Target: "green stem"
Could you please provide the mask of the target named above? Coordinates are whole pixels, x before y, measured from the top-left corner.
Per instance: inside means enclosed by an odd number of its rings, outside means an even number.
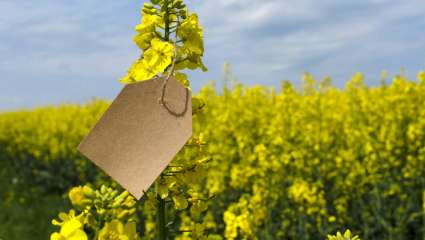
[[[158,205],[157,221],[158,237],[159,240],[166,240],[167,238],[168,232],[166,220],[166,200],[161,198],[159,194],[158,193],[158,180],[156,183],[156,189]],[[165,0],[164,3],[166,7],[165,9],[164,20],[164,39],[165,41],[169,41],[170,37],[170,18],[169,20],[170,13],[169,4],[169,0]]]
[[[166,0],[164,3],[166,6],[166,10],[164,16],[165,19],[164,20],[165,30],[164,28],[165,37],[165,41],[169,41],[170,35],[170,21],[169,16],[170,12],[169,14],[170,9],[168,8],[169,2],[170,1]]]
[[[158,228],[159,232],[158,237],[159,240],[166,240],[167,238],[166,216],[166,203],[164,199],[161,199],[159,196],[158,203]]]

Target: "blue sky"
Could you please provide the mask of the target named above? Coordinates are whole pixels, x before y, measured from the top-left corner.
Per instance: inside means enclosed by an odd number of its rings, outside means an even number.
[[[277,87],[284,78],[298,83],[302,72],[307,71],[319,77],[331,75],[336,86],[343,86],[347,79],[357,71],[365,72],[367,84],[377,84],[382,70],[387,70],[390,75],[398,73],[403,66],[409,76],[413,78],[418,70],[425,69],[425,0],[359,0],[353,1],[329,0],[188,0],[190,10],[198,12],[205,34],[205,62],[209,69],[208,73],[195,72],[190,74],[192,85],[195,91],[210,80],[223,81],[223,63],[231,62],[233,74],[242,82],[249,85],[259,84]],[[140,11],[143,1],[129,0],[39,0],[35,1],[21,0],[0,0],[0,110],[5,110],[66,102],[84,102],[96,97],[112,99],[122,87],[117,81],[140,52],[133,43],[134,27],[140,20]]]

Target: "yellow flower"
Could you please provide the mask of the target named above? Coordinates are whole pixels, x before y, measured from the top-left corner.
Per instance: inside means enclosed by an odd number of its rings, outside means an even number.
[[[155,69],[156,72],[164,72],[165,69],[171,64],[173,56],[174,56],[174,47],[171,43],[167,42],[164,42],[157,38],[153,38],[151,42],[151,48],[148,49],[144,54],[144,64],[150,66]]]
[[[202,28],[199,24],[198,20],[198,16],[195,14],[191,14],[179,27],[177,32],[178,36],[184,40],[184,47],[188,49],[191,52],[200,55],[202,55],[204,51],[203,42],[203,32]]]
[[[135,28],[138,33],[141,34],[152,32],[157,25],[161,24],[161,19],[160,17],[155,15],[143,14],[142,21],[143,22],[135,27],[137,28]]]
[[[188,79],[188,78],[187,74],[179,72],[176,72],[175,75],[175,77],[183,86],[188,87],[189,87],[190,83]]]
[[[361,239],[357,236],[352,236],[351,232],[350,230],[346,230],[346,231],[343,235],[339,232],[338,231],[336,235],[328,235],[328,240],[359,240]]]
[[[58,234],[58,232],[53,233],[50,237],[51,240],[87,240],[88,238],[86,234],[82,229],[83,226],[81,222],[76,219],[71,219],[63,224]]]
[[[351,81],[356,82],[354,83],[362,82],[364,79],[364,74],[360,72],[358,72],[352,77]]]
[[[124,225],[123,223],[117,220],[112,220],[111,222],[107,222],[104,227],[100,230],[98,240],[134,240],[139,239],[139,237],[136,232],[136,226],[135,222],[129,222]]]
[[[137,60],[130,68],[127,75],[120,80],[119,82],[124,83],[133,83],[135,82],[148,80],[154,77],[157,73],[153,68],[145,64],[143,60]]]
[[[74,210],[71,209],[68,214],[67,214],[63,212],[59,213],[59,219],[62,221],[59,221],[55,219],[52,220],[52,224],[58,226],[62,226],[68,222],[75,220],[79,221],[80,223],[84,223],[84,219],[85,217],[83,213],[79,214],[81,215],[76,215]]]
[[[419,72],[417,77],[420,82],[425,82],[425,71],[421,71]]]
[[[142,23],[136,26],[136,30],[138,33],[134,38],[134,42],[143,50],[145,50],[150,47],[150,43],[151,41],[155,36],[155,30],[156,26],[160,25],[162,21],[160,20],[162,20],[159,16],[153,15],[144,14],[142,19]]]
[[[204,72],[208,70],[206,66],[203,63],[201,57],[203,56],[191,52],[187,49],[183,47],[178,49],[180,52],[179,56],[185,55],[186,53],[186,59],[182,61],[179,61],[177,65],[176,63],[176,68],[177,70],[181,70],[187,68],[193,70],[197,69],[199,67]]]
[[[316,189],[309,186],[308,183],[302,180],[296,180],[291,187],[289,187],[288,191],[290,198],[292,198],[295,202],[302,203],[305,201],[309,203],[314,203],[314,202],[316,198]]]
[[[85,198],[85,193],[84,195],[83,187],[79,186],[71,189],[68,195],[70,200],[72,204],[77,206],[80,205]]]
[[[149,4],[145,4],[143,9],[147,11],[141,14],[143,15],[142,19],[142,23],[136,26],[135,30],[139,33],[134,37],[134,42],[138,45],[140,49],[145,50],[149,48],[151,40],[155,37],[155,31],[156,27],[161,27],[164,23],[163,19],[159,16],[151,13],[147,13],[154,9]]]
[[[170,43],[164,42],[157,38],[153,38],[150,44],[150,48],[145,52],[142,60],[137,60],[131,67],[128,72],[126,76],[119,81],[122,83],[131,83],[148,80],[152,78],[160,73],[163,73],[166,68],[171,64],[174,53],[174,46]]]
[[[234,239],[237,237],[238,233],[238,225],[236,219],[237,221],[237,216],[233,213],[229,211],[227,211],[225,212],[223,217],[226,224],[225,233],[225,237],[228,239]]]
[[[146,32],[148,33],[142,33],[138,34],[134,37],[134,41],[138,46],[140,49],[145,50],[150,47],[150,43],[151,41],[155,36],[155,34],[151,32]]]

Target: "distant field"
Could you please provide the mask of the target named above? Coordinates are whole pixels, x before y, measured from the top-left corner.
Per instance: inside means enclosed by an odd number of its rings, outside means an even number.
[[[207,142],[206,148],[213,160],[206,176],[200,183],[207,195],[214,195],[208,210],[209,232],[219,234],[229,239],[324,239],[327,234],[348,228],[363,239],[424,240],[425,231],[425,80],[411,81],[397,75],[390,84],[374,87],[363,85],[361,74],[356,74],[343,90],[335,88],[327,81],[315,81],[312,76],[306,75],[304,87],[297,89],[289,83],[283,83],[281,89],[275,90],[263,87],[246,87],[239,85],[218,92],[207,86],[198,95],[207,102],[204,112],[193,119],[196,134],[202,133]],[[69,205],[65,197],[70,187],[90,182],[95,184],[110,183],[109,178],[76,151],[76,147],[109,104],[103,100],[80,105],[63,105],[56,107],[42,107],[29,111],[0,113],[0,239],[48,239],[52,229],[50,220]],[[142,224],[146,227],[151,219],[142,214]]]

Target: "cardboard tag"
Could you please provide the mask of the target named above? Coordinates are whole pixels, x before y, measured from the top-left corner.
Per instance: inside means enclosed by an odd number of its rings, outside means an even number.
[[[183,116],[177,117],[169,113],[158,101],[161,96],[162,90],[163,78],[160,78],[126,85],[91,131],[79,145],[78,150],[97,165],[138,199],[142,197],[144,191],[148,189],[192,135],[192,120],[191,97],[190,91],[186,89],[174,78],[169,78],[165,94],[165,100],[169,108],[177,112],[181,112],[186,108]]]

